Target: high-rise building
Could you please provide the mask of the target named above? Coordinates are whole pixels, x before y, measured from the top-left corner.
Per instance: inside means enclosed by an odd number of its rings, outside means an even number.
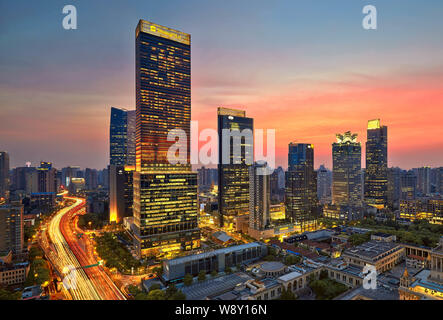
[[[367,130],[366,155],[365,191],[365,202],[369,205],[379,208],[384,208],[387,204],[388,164],[388,160],[387,156],[388,152],[388,147],[387,126],[381,126],[379,118],[374,120],[369,120]]]
[[[23,222],[23,206],[20,201],[11,201],[9,204],[0,205],[0,256],[4,253],[11,251],[15,254],[21,254],[23,250],[24,241]]]
[[[190,158],[191,76],[190,35],[182,32],[146,21],[140,20],[136,30],[136,170],[133,176],[133,206],[136,243],[135,244],[138,255],[166,254],[180,250],[191,250],[200,247],[200,231],[198,227],[197,174],[191,171]],[[168,150],[176,142],[168,139],[168,134],[177,129],[186,134],[185,138],[187,149],[184,161],[174,164],[168,160]]]
[[[62,168],[62,185],[67,188],[68,188],[72,178],[77,178],[79,177],[80,167],[78,166],[67,166],[69,167]]]
[[[332,172],[329,170],[323,165],[321,165],[317,171],[317,196],[321,204],[331,203],[332,185]]]
[[[213,185],[217,185],[218,183],[218,170],[214,168],[205,168],[204,166],[198,169],[197,168],[198,178],[198,182],[199,190],[207,190]]]
[[[37,169],[38,188],[37,192],[42,193],[56,193],[57,191],[57,182],[56,178],[57,174],[57,170],[56,169],[52,167],[52,163],[48,162],[41,162],[39,167]]]
[[[427,195],[431,193],[431,167],[427,166],[423,166],[425,167],[415,168],[413,169],[416,174],[417,178],[417,190],[422,196]]]
[[[401,194],[401,176],[404,174],[402,169],[401,169],[397,167],[391,167],[393,168],[388,168],[388,174],[387,197],[387,202],[388,206],[392,209],[397,209],[399,206],[399,202]]]
[[[256,162],[255,164],[249,167],[249,179],[250,183],[249,188],[249,226],[251,229],[261,231],[270,226],[270,175],[266,173],[268,171],[266,162]]]
[[[318,204],[317,195],[317,180],[316,173],[314,169],[314,147],[312,144],[294,143],[290,143],[288,155],[288,170],[286,173],[286,197],[285,201],[286,213],[286,217],[299,226],[301,232],[308,230],[317,217]]]
[[[416,196],[416,192],[417,178],[415,174],[412,170],[408,170],[410,171],[403,172],[400,178],[400,200],[415,200]]]
[[[253,129],[253,119],[246,117],[246,111],[224,108],[218,108],[218,133],[220,138],[219,149],[218,176],[218,182],[219,222],[220,226],[231,225],[236,216],[247,213],[249,209],[249,168],[253,161],[253,141],[252,137]],[[229,136],[224,134],[225,131],[231,134]]]
[[[332,144],[333,170],[332,173],[332,203],[339,206],[361,207],[362,201],[362,190],[361,167],[361,146],[360,142],[357,142],[357,134],[352,134],[349,130],[343,134],[336,134],[337,141]]]
[[[8,153],[4,151],[0,151],[0,199],[0,203],[5,200],[1,200],[2,199],[8,199],[9,193],[10,182],[9,179],[9,157]]]
[[[271,201],[274,203],[280,203],[284,201],[285,187],[285,173],[282,167],[280,165],[278,168],[274,170],[270,176],[271,194]]]
[[[109,168],[104,168],[98,172],[98,182],[101,187],[105,189],[109,189]]]
[[[133,215],[132,211],[133,195],[133,172],[135,168],[135,160],[136,148],[135,144],[136,110],[127,110],[111,107],[110,135],[110,164],[108,168],[109,172],[109,210],[110,208],[109,216],[110,222],[120,223],[124,217]]]
[[[127,122],[126,145],[126,165],[133,166],[134,166],[135,169],[136,147],[136,110],[129,110],[131,111],[127,111]]]
[[[95,190],[98,186],[98,173],[96,169],[86,168],[85,171],[85,179],[86,189],[89,190]]]
[[[127,165],[135,165],[135,133],[136,111],[113,107],[111,108],[110,129],[110,165],[122,166]]]
[[[119,166],[125,165],[127,156],[127,110],[113,107],[111,107],[110,130],[110,165],[114,165]]]

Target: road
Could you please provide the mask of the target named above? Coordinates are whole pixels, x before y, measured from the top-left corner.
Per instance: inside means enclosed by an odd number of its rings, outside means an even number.
[[[100,265],[84,269],[83,267],[98,263],[94,258],[92,245],[88,242],[78,238],[76,234],[78,231],[76,221],[76,216],[84,213],[85,207],[85,200],[81,198],[71,197],[64,197],[75,202],[71,205],[58,211],[49,223],[47,230],[51,243],[43,236],[41,241],[41,245],[49,260],[57,271],[64,276],[66,280],[72,279],[72,284],[68,290],[64,289],[67,296],[75,300],[123,300],[126,298],[115,285]]]

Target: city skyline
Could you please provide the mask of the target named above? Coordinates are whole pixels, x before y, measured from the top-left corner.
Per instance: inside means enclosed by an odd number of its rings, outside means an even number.
[[[79,30],[67,31],[60,26],[60,7],[49,4],[1,4],[5,18],[3,37],[11,43],[1,54],[1,118],[9,120],[1,124],[2,148],[10,154],[11,167],[24,166],[27,161],[37,164],[42,160],[52,161],[57,168],[73,165],[100,169],[106,167],[109,154],[107,131],[111,106],[135,109],[134,53],[132,28],[139,17],[190,32],[194,43],[192,74],[192,120],[199,120],[199,129],[216,128],[217,107],[241,107],[255,120],[256,128],[276,129],[276,165],[287,167],[286,147],[289,142],[312,143],[316,146],[315,168],[323,164],[332,168],[330,146],[337,132],[351,131],[358,133],[360,141],[366,142],[366,122],[379,117],[389,128],[389,167],[398,166],[405,169],[424,166],[441,166],[443,157],[442,129],[439,108],[443,107],[442,83],[443,47],[433,41],[442,23],[435,11],[442,5],[434,0],[426,7],[410,2],[396,1],[386,4],[380,1],[373,1],[383,16],[379,30],[371,34],[361,28],[361,5],[349,2],[329,7],[319,4],[294,4],[282,1],[278,6],[258,2],[254,8],[232,2],[192,5],[192,11],[183,4],[175,3],[188,14],[174,14],[153,4],[135,3],[122,9],[121,4],[111,3],[108,8],[99,2],[90,5],[84,10],[86,2],[78,1]],[[26,14],[13,20],[7,14],[25,7],[35,7],[32,22]],[[121,20],[108,22],[113,9],[122,12]],[[26,54],[22,42],[35,46],[35,56]],[[202,12],[210,12],[205,19],[189,19]],[[39,24],[41,33],[36,37],[31,24]],[[412,9],[418,22],[406,19]],[[247,12],[252,16],[247,23],[240,18]],[[315,24],[302,16],[316,15]],[[355,14],[342,14],[344,5]],[[308,33],[316,39],[315,43],[306,37]],[[109,49],[97,54],[99,46]],[[283,116],[291,121],[280,121]],[[411,48],[411,41],[418,45]]]

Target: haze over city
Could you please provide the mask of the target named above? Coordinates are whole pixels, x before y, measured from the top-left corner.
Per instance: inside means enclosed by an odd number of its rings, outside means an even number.
[[[318,2],[283,1],[279,2],[254,1],[254,5],[244,2],[169,1],[167,6],[152,2],[110,3],[106,1],[76,1],[78,13],[78,30],[66,31],[61,26],[61,5],[9,1],[1,3],[1,38],[8,43],[0,53],[1,128],[0,132],[2,148],[10,153],[12,167],[49,159],[58,167],[77,165],[84,167],[102,168],[107,165],[109,156],[108,131],[111,106],[135,109],[134,40],[135,21],[143,17],[190,33],[192,44],[192,120],[198,120],[200,129],[216,127],[217,106],[240,107],[253,119],[255,128],[276,129],[276,145],[277,165],[287,166],[287,147],[289,142],[313,143],[316,149],[315,166],[322,164],[331,167],[331,145],[335,140],[335,134],[349,130],[357,133],[364,151],[367,121],[378,117],[389,129],[389,166],[399,166],[405,169],[426,165],[439,166],[443,157],[442,127],[443,87],[443,45],[439,39],[443,22],[436,9],[443,7],[440,1],[430,1],[428,7],[413,1],[371,1],[379,10],[379,29],[373,33],[361,29],[361,2],[343,1],[335,5]]]

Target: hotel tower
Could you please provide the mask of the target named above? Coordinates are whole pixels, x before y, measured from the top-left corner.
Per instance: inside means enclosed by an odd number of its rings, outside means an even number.
[[[140,20],[136,29],[136,169],[133,180],[134,188],[133,192],[134,202],[133,207],[135,231],[135,245],[139,257],[156,255],[167,256],[183,250],[191,250],[200,247],[200,232],[198,228],[197,174],[191,171],[190,154],[191,86],[190,35],[185,33],[146,21]],[[168,160],[168,150],[176,141],[168,141],[168,133],[175,129],[186,133],[186,163],[171,164]]]

